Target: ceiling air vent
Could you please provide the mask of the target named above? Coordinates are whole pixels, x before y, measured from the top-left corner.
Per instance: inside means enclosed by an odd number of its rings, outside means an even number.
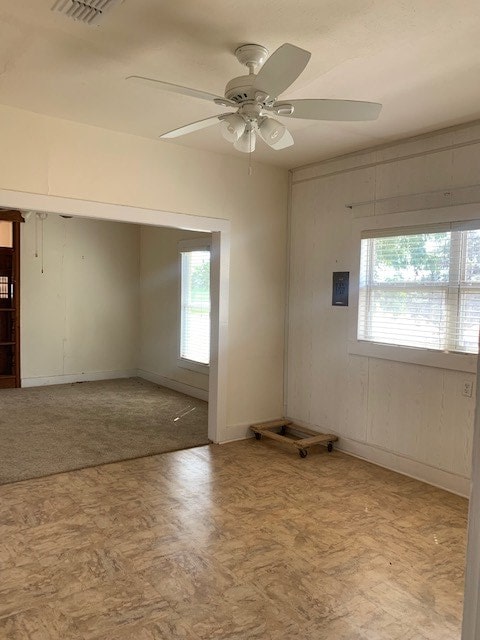
[[[123,2],[123,0],[57,0],[53,5],[52,10],[61,12],[65,15],[77,21],[80,21],[90,25],[95,25],[101,20],[105,13],[113,7]]]

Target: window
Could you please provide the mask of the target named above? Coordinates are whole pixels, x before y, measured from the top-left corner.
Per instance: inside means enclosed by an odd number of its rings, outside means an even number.
[[[4,221],[0,220],[0,247],[13,248],[13,223],[9,221]]]
[[[382,344],[397,345],[448,352],[478,353],[480,317],[480,220],[469,223],[427,227],[365,232],[362,236],[359,296],[358,339]]]
[[[10,298],[9,291],[9,278],[6,276],[0,276],[0,299],[8,299]]]
[[[186,360],[203,365],[208,365],[210,360],[210,251],[203,241],[203,247],[194,248],[198,243],[186,243],[180,243],[181,269],[181,316],[180,339],[180,358]]]

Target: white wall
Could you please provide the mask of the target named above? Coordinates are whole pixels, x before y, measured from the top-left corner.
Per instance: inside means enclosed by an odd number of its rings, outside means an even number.
[[[139,229],[136,225],[77,219],[66,219],[51,213],[43,223],[43,256],[42,260],[41,223],[33,215],[21,227],[21,373],[23,386],[63,383],[71,380],[114,377],[134,374],[139,346]],[[39,256],[35,258],[37,234]]]
[[[209,378],[208,374],[196,372],[178,366],[179,333],[180,323],[180,272],[178,250],[178,241],[205,236],[210,239],[210,234],[201,234],[166,228],[151,228],[143,226],[140,232],[140,352],[138,365],[141,375],[161,384],[168,384],[186,392],[195,393],[199,390],[206,392],[197,395],[207,397]]]
[[[287,171],[254,162],[252,176],[248,176],[248,158],[227,156],[185,148],[179,145],[127,135],[36,114],[0,105],[0,138],[3,144],[0,159],[0,188],[156,209],[231,220],[230,300],[228,366],[227,439],[247,434],[246,426],[251,422],[278,417],[283,411],[283,366],[286,246]]]
[[[377,202],[381,199],[480,183],[480,127],[471,125],[379,149],[349,156],[294,171],[292,176],[291,253],[289,306],[287,416],[324,431],[332,431],[342,437],[338,446],[357,455],[468,496],[475,398],[462,397],[462,382],[476,380],[472,367],[459,371],[381,359],[352,353],[352,327],[357,326],[354,305],[347,308],[331,307],[332,271],[350,271],[352,276],[351,303],[354,298],[359,255],[359,229],[365,225],[382,228],[394,220],[396,225],[448,219],[449,215],[480,217],[480,206],[436,209],[448,196],[433,194],[395,201]],[[458,202],[480,201],[478,188],[476,193],[461,190],[454,194]],[[378,203],[348,209],[344,204],[370,200]],[[423,207],[428,210],[404,213],[399,212]]]

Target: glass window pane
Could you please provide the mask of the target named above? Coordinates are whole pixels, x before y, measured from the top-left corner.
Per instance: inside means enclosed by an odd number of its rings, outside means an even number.
[[[466,236],[465,279],[466,282],[480,282],[480,230],[473,230],[465,232]]]
[[[13,223],[6,221],[0,221],[0,247],[4,247],[11,248],[13,247]]]
[[[210,356],[210,251],[190,251],[182,253],[182,270],[181,297],[182,301],[181,326],[181,337],[180,354],[182,358],[205,364],[209,364]]]
[[[480,320],[480,291],[478,290],[464,290],[461,294],[459,315],[457,348],[459,351],[475,353],[478,352]]]
[[[446,295],[444,291],[390,291],[374,290],[371,294],[371,301],[370,305],[371,313],[369,332],[370,339],[376,342],[433,349],[444,349],[446,322]]]
[[[376,283],[399,282],[447,282],[449,277],[450,259],[450,243],[451,235],[448,231],[439,233],[434,233],[374,238],[374,267],[372,277],[372,281]]]

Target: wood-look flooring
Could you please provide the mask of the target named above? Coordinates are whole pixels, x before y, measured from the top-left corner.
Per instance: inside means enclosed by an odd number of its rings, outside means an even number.
[[[467,505],[464,499],[342,454],[312,451],[306,460],[274,443],[251,440],[220,446],[210,446],[106,465],[0,487],[0,638],[11,640],[176,640],[245,640],[250,638],[280,640],[453,640],[460,639]]]

